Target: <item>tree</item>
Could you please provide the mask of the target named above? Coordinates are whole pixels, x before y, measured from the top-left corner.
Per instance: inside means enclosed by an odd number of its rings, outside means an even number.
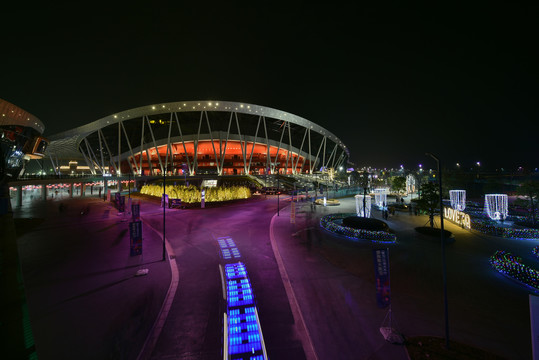
[[[406,178],[403,176],[396,176],[391,179],[391,189],[395,192],[399,194],[404,191],[406,190]],[[397,200],[401,201],[398,199],[397,199]]]
[[[537,204],[538,199],[539,201],[539,182],[529,181],[520,185],[517,191],[518,195],[526,196],[529,200],[529,206],[531,213],[531,217],[532,223],[535,228],[536,222],[535,211]]]
[[[439,207],[439,200],[438,187],[436,183],[428,182],[421,185],[421,191],[422,195],[421,199],[417,199],[417,204],[419,209],[428,213],[431,228],[435,227],[434,226],[434,218],[435,212]]]
[[[363,189],[364,196],[363,197],[363,212],[365,218],[367,216],[366,205],[366,197],[368,190],[369,192],[370,184],[370,174],[366,171],[365,171],[361,173],[359,180],[359,184]]]

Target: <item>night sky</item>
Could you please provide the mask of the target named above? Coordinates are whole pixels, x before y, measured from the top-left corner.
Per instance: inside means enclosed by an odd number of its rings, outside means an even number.
[[[425,152],[435,153],[446,167],[453,167],[457,161],[464,167],[473,167],[478,160],[485,169],[524,167],[531,170],[539,166],[538,130],[539,96],[538,5],[524,5],[513,2],[432,2],[420,5],[403,2],[367,2],[345,5],[334,2],[289,2],[282,6],[268,1],[235,2],[223,1],[216,4],[198,5],[162,5],[150,1],[144,8],[131,1],[127,8],[69,3],[62,5],[3,5],[0,26],[2,41],[0,97],[32,113],[44,122],[47,136],[135,107],[184,100],[214,100],[243,102],[276,108],[301,116],[330,130],[348,146],[355,166],[415,168],[420,163],[435,167],[433,160],[425,156]]]

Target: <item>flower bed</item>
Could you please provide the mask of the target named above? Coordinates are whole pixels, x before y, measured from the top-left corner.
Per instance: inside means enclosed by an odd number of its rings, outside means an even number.
[[[216,202],[251,198],[251,193],[248,187],[241,186],[233,186],[229,187],[217,187],[207,188],[205,192],[205,202]],[[165,192],[171,199],[180,199],[184,203],[201,203],[201,192],[199,188],[193,185],[188,187],[181,185],[166,185]],[[152,196],[161,197],[163,193],[163,185],[150,184],[142,186],[140,193]]]
[[[522,259],[521,258],[503,250],[498,250],[489,260],[490,264],[499,272],[516,280],[521,283],[531,287],[535,289],[539,289],[539,272],[522,263]]]
[[[515,239],[539,239],[539,230],[530,228],[523,228],[503,227],[497,226],[497,222],[490,220],[486,220],[475,218],[471,218],[471,228],[473,229],[489,235],[502,236],[500,237]]]
[[[357,215],[354,213],[338,213],[324,216],[320,220],[320,226],[329,231],[346,237],[353,240],[357,240],[364,239],[379,243],[394,243],[396,240],[396,235],[392,233],[383,231],[374,231],[344,226],[338,223],[338,222],[347,217]]]

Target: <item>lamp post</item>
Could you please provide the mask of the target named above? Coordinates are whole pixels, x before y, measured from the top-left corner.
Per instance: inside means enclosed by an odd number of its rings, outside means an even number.
[[[162,202],[163,206],[163,241],[162,256],[162,260],[165,261],[165,221],[166,215],[165,217],[166,207],[165,199],[166,191],[165,183],[166,181],[166,173],[167,172],[163,171],[163,198]]]
[[[446,268],[445,245],[443,214],[442,191],[442,177],[440,161],[437,157],[430,153],[426,153],[426,155],[431,157],[437,162],[437,166],[439,189],[440,215],[440,229],[441,243],[442,265],[442,270],[444,306],[445,333],[445,343],[446,349],[449,349],[449,332],[448,315],[447,292],[447,279]]]
[[[279,209],[280,203],[279,205],[280,197],[280,186],[279,177],[277,173],[277,186],[278,184],[277,188],[278,202],[278,210],[277,208],[278,212],[277,214],[279,217],[280,207]]]

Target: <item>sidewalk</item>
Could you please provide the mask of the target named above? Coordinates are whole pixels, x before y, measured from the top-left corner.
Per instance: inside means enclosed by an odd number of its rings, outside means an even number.
[[[169,261],[162,261],[162,237],[148,227],[143,226],[143,256],[129,256],[129,217],[119,216],[113,205],[98,198],[83,198],[52,200],[33,203],[14,210],[15,221],[20,224],[30,221],[20,218],[33,218],[44,219],[40,224],[17,238],[22,271],[38,359],[94,359],[115,358],[136,359],[158,315],[171,280]],[[142,267],[149,269],[149,275],[136,277],[135,272]],[[141,203],[141,216],[156,209]],[[65,209],[60,211],[60,203],[64,204]]]
[[[296,224],[290,224],[290,204],[280,211],[280,216],[273,217],[273,245],[278,247],[288,278],[283,280],[290,283],[308,333],[316,354],[312,359],[408,359],[404,347],[386,342],[378,330],[387,313],[387,309],[378,309],[376,304],[374,278],[363,277],[359,278],[345,269],[335,266],[329,262],[315,250],[321,240],[316,233],[319,229],[319,217],[334,212],[343,212],[344,206],[325,207],[316,205],[313,213],[309,202],[296,203]],[[307,339],[303,339],[304,349],[309,342]]]

